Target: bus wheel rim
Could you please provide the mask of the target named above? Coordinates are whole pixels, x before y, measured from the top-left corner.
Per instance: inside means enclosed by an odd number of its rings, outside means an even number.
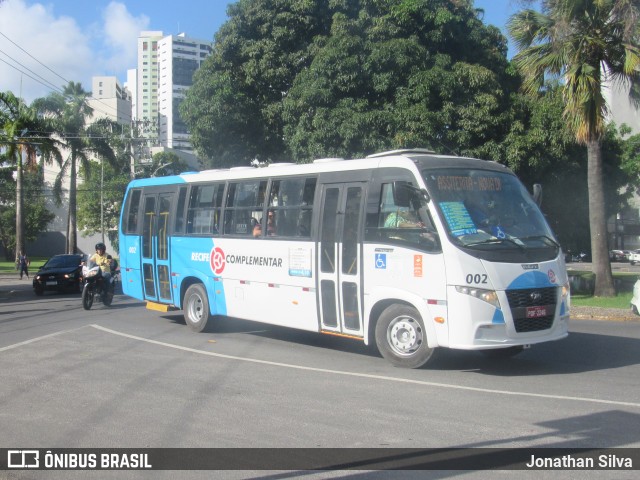
[[[389,325],[387,332],[387,337],[389,345],[396,354],[402,356],[409,356],[415,353],[423,341],[423,333],[422,328],[417,320],[408,316],[402,316],[394,319]]]
[[[190,300],[189,305],[189,318],[195,323],[201,320],[203,315],[203,301],[198,295],[194,295]]]

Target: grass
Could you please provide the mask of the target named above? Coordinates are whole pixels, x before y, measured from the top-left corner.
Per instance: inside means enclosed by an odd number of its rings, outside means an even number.
[[[573,306],[596,307],[630,309],[630,301],[632,297],[632,292],[620,292],[614,297],[595,297],[590,295],[580,294],[571,294],[571,305]]]
[[[14,262],[10,261],[0,261],[0,274],[18,274]],[[46,262],[47,258],[43,257],[30,257],[31,263],[29,267],[29,271],[36,271]]]

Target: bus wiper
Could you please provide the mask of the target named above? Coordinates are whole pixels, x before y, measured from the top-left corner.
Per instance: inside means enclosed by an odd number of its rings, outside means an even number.
[[[528,240],[534,240],[539,239],[544,240],[551,245],[560,248],[560,244],[552,238],[547,235],[533,235],[531,236],[522,237],[519,239],[523,241]]]
[[[511,238],[506,237],[504,238],[496,238],[488,239],[481,241],[465,244],[466,247],[482,245],[495,244],[509,243],[515,245],[520,249],[524,251],[526,248],[524,245],[516,241]]]

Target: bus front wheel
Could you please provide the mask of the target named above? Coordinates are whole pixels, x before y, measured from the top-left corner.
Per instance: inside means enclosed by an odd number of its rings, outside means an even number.
[[[429,360],[435,350],[428,347],[427,336],[423,321],[418,311],[414,308],[407,305],[395,304],[384,309],[377,322],[375,329],[375,338],[378,349],[384,358],[397,367],[410,368],[419,368]]]
[[[201,332],[205,330],[210,317],[210,312],[208,299],[205,288],[202,284],[197,283],[189,286],[185,294],[184,301],[184,316],[186,324],[195,332]]]

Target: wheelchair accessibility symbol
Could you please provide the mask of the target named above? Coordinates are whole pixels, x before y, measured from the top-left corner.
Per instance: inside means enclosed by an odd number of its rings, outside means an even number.
[[[375,268],[378,269],[386,269],[386,254],[382,253],[379,253],[375,255]]]

